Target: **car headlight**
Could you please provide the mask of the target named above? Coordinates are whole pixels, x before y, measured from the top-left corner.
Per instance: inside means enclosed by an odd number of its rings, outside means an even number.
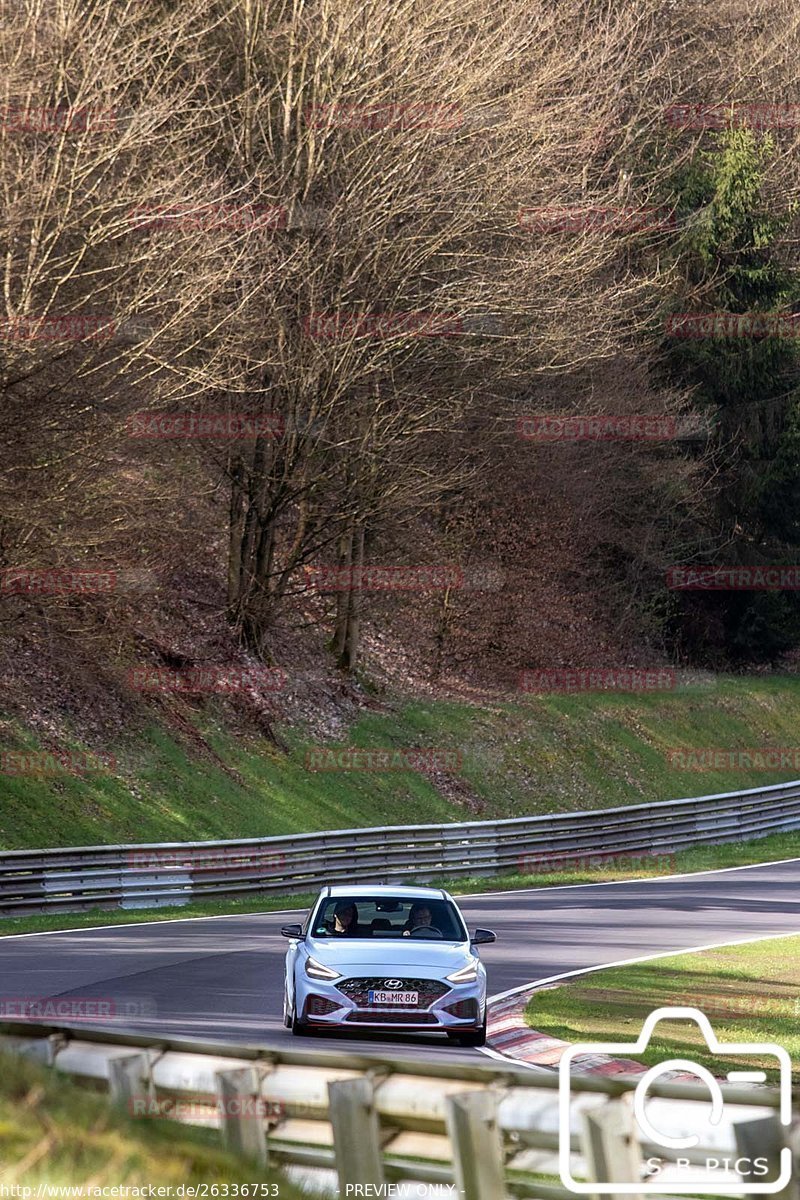
[[[305,972],[308,977],[319,980],[332,981],[341,977],[340,973],[321,963],[312,957],[310,957],[306,960],[305,967]]]
[[[448,981],[456,984],[473,982],[477,980],[479,959],[471,959],[468,964],[454,973],[445,977]]]

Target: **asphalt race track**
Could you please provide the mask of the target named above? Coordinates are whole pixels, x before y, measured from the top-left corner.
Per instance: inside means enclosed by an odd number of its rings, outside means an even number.
[[[66,997],[98,999],[113,1005],[113,1024],[175,1036],[283,1044],[311,1050],[314,1046],[423,1057],[445,1053],[450,1059],[479,1053],[453,1047],[440,1035],[369,1035],[348,1033],[295,1040],[282,1025],[283,958],[286,945],[278,926],[301,915],[290,912],[169,922],[0,939],[0,1003],[22,998]],[[496,930],[498,943],[482,948],[492,995],[565,972],[663,952],[775,934],[800,932],[800,859],[756,867],[636,882],[529,890],[464,897],[459,901],[471,929],[479,925]]]

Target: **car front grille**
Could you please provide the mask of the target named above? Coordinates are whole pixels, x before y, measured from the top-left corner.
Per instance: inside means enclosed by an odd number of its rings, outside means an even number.
[[[348,979],[334,986],[359,1008],[368,1008],[373,1011],[398,1011],[396,1006],[389,1004],[369,1005],[369,991],[386,990],[386,979],[392,976],[385,975],[380,977]],[[401,988],[391,990],[404,991],[415,991],[419,993],[418,1009],[427,1009],[436,1001],[447,994],[451,989],[446,985],[436,980],[424,979],[403,978]],[[405,1009],[405,1012],[418,1011]]]
[[[438,1025],[437,1017],[433,1014],[412,1009],[397,1011],[376,1007],[367,1011],[354,1011],[346,1018],[347,1022],[363,1024],[374,1023],[382,1025],[391,1024]]]

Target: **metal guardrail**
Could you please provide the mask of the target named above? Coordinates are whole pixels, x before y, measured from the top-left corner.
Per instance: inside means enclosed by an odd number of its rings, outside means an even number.
[[[698,844],[753,839],[776,831],[800,828],[800,780],[785,784],[716,795],[574,813],[563,813],[495,821],[365,828],[286,836],[209,842],[116,845],[0,852],[0,914],[9,915],[94,908],[136,908],[187,904],[193,899],[260,893],[286,894],[313,891],[327,883],[417,881],[548,869],[548,863],[593,855],[662,854]]]
[[[567,1200],[575,1194],[552,1181],[559,1176],[558,1076],[511,1066],[407,1060],[326,1050],[318,1052],[199,1042],[72,1026],[1,1022],[0,1050],[29,1056],[106,1092],[132,1115],[157,1116],[218,1129],[228,1149],[256,1164],[279,1166],[305,1188],[327,1195],[461,1196],[462,1200],[501,1200],[505,1197],[538,1197],[542,1200]],[[642,1164],[655,1154],[662,1160],[659,1178],[666,1190],[675,1173],[675,1153],[641,1139],[634,1127],[630,1097],[637,1079],[577,1076],[570,1081],[567,1160],[574,1180],[638,1183],[649,1175]],[[782,1200],[799,1200],[800,1127],[781,1124],[779,1091],[753,1088],[722,1084],[727,1116],[714,1132],[712,1143],[679,1152],[700,1170],[701,1185],[724,1183],[733,1195],[746,1195],[750,1186],[722,1163],[757,1153],[770,1163],[760,1180],[773,1180],[786,1147],[794,1154],[793,1182],[781,1194]],[[676,1082],[654,1082],[648,1092],[660,1105],[661,1128],[671,1121],[687,1131],[702,1130],[710,1098],[706,1087]]]

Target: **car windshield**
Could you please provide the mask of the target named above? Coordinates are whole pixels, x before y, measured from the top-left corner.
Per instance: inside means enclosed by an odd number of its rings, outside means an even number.
[[[451,901],[437,898],[425,899],[386,896],[368,897],[329,897],[317,908],[311,931],[313,937],[367,937],[383,939],[399,939],[463,941],[468,937],[459,912]]]

